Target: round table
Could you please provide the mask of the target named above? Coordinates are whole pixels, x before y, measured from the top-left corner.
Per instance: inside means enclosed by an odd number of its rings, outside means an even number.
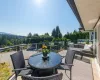
[[[50,69],[55,68],[60,64],[62,60],[61,56],[57,53],[53,52],[51,52],[47,55],[49,56],[49,60],[44,61],[42,58],[43,57],[42,53],[41,53],[34,55],[30,56],[29,60],[28,61],[29,65],[34,68],[41,69]]]

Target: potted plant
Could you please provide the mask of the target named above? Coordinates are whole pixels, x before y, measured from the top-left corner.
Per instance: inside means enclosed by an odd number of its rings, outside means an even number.
[[[50,51],[45,44],[44,46],[43,44],[42,49],[43,58],[47,59],[49,57],[47,56],[50,52]]]

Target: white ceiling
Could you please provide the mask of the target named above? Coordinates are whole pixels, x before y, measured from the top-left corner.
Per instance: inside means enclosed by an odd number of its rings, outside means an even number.
[[[85,30],[93,30],[93,28],[96,23],[97,22],[100,15],[100,0],[74,0],[78,10],[80,16],[84,26]]]

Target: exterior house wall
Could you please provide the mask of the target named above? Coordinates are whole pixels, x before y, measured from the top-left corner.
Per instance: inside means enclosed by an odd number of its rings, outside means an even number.
[[[95,56],[97,51],[96,48],[97,50],[96,46],[97,44],[96,40],[97,42],[96,36],[97,32],[96,34],[96,29],[92,30],[94,31],[93,42],[93,53]]]
[[[100,66],[100,27],[97,27],[97,60]]]
[[[100,67],[100,26],[97,26],[94,30],[94,34],[95,32],[94,37],[93,44],[96,44],[94,46],[95,48],[94,53],[96,54],[96,58],[97,62],[99,65]]]

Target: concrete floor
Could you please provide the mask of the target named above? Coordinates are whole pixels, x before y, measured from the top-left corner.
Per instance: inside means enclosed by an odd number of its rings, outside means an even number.
[[[84,56],[82,60],[80,60],[80,56],[75,55],[78,57],[75,57],[73,65],[74,64],[73,68],[72,66],[72,80],[93,80],[92,69],[91,62],[90,64],[90,59],[85,57]],[[59,74],[61,71],[63,74],[63,80],[69,80],[68,76],[69,78],[69,72],[68,70],[66,74],[64,70],[58,70]],[[59,53],[62,55],[65,55],[67,51],[63,51]],[[61,61],[64,62],[64,60]]]
[[[92,65],[78,60],[74,60],[74,65],[72,69],[72,80],[93,80],[92,71],[91,66]],[[61,70],[58,70],[59,74],[61,71],[63,74],[63,80],[69,80],[68,76],[69,78],[69,72],[68,70],[66,74],[65,71]]]
[[[89,60],[90,59],[84,58],[82,59],[84,60],[80,60],[79,57],[75,57],[74,61],[74,65],[72,69],[72,80],[93,80],[92,71],[91,64]],[[11,59],[10,58],[10,54],[15,53],[13,52],[7,52],[9,53],[5,53],[1,55],[0,53],[1,58],[0,61],[3,62],[9,62],[11,65],[12,67]],[[33,54],[36,54],[38,52],[34,51],[25,51],[24,49],[23,54],[24,52],[24,57],[27,58]],[[67,75],[66,75],[64,70],[58,70],[59,74],[61,71],[63,74],[63,80],[68,80],[70,79],[66,76],[69,76],[69,71],[67,71]],[[62,55],[64,56],[65,55],[67,51],[65,50],[58,53]],[[20,80],[20,77],[17,79]],[[64,58],[62,61],[64,62]]]

